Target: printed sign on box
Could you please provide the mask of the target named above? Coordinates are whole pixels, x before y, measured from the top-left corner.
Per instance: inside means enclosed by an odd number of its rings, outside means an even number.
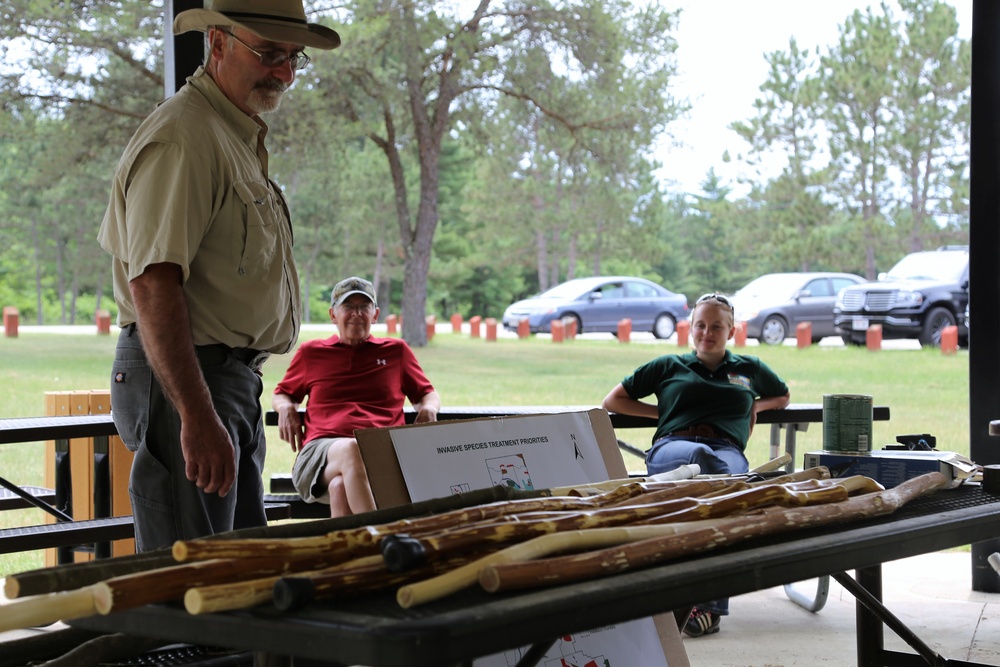
[[[587,412],[568,413],[512,418],[495,418],[483,421],[438,422],[436,427],[391,430],[390,434],[411,501],[416,502],[468,490],[503,485],[523,490],[540,489],[606,480],[610,478]]]
[[[591,411],[447,421],[382,429],[364,429],[355,432],[376,501],[380,508],[502,484],[522,489],[540,489],[624,478],[627,474],[607,412],[599,408]],[[549,650],[539,665],[586,665],[644,667],[666,667],[668,647],[682,654],[675,626],[659,624],[651,617],[565,636]],[[513,667],[523,655],[526,647],[476,659],[473,667]]]

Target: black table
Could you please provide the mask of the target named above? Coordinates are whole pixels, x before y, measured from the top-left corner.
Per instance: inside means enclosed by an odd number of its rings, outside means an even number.
[[[177,605],[159,605],[72,621],[73,625],[98,631],[119,632],[190,643],[220,645],[296,656],[296,665],[326,661],[333,664],[362,664],[377,667],[424,667],[469,664],[473,658],[515,647],[548,642],[565,634],[639,618],[695,604],[703,600],[740,594],[824,575],[858,569],[858,577],[877,604],[881,594],[881,563],[1000,536],[1000,500],[975,486],[941,492],[915,501],[888,517],[840,526],[816,528],[759,540],[708,555],[600,579],[517,594],[492,596],[476,589],[412,610],[399,609],[391,592],[345,602],[313,605],[285,615],[266,605],[250,611],[191,616]],[[884,651],[881,621],[859,604],[857,645],[859,666],[923,664],[913,654]],[[950,661],[950,665],[970,664]]]

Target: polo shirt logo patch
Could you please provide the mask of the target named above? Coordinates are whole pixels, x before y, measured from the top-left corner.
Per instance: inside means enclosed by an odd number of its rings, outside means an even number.
[[[387,364],[387,359],[383,359],[379,358],[381,359],[376,359],[376,365],[381,366],[386,366]]]
[[[728,376],[729,383],[732,384],[741,386],[749,390],[751,387],[750,381],[748,377],[742,375],[738,375],[733,373],[729,373]]]

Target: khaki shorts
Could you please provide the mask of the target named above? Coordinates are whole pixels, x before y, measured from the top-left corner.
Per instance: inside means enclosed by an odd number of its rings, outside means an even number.
[[[317,502],[330,504],[328,488],[322,483],[322,474],[327,463],[327,453],[329,448],[334,442],[346,438],[315,438],[309,442],[299,451],[294,463],[292,471],[292,480],[296,490],[305,502],[312,503]]]

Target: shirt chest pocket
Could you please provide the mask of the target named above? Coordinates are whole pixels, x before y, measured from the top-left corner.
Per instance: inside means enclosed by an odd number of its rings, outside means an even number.
[[[270,265],[274,260],[279,243],[281,217],[278,213],[274,194],[265,183],[243,181],[234,184],[234,190],[242,212],[242,225],[237,227],[234,242],[239,258],[239,275],[267,273]]]

